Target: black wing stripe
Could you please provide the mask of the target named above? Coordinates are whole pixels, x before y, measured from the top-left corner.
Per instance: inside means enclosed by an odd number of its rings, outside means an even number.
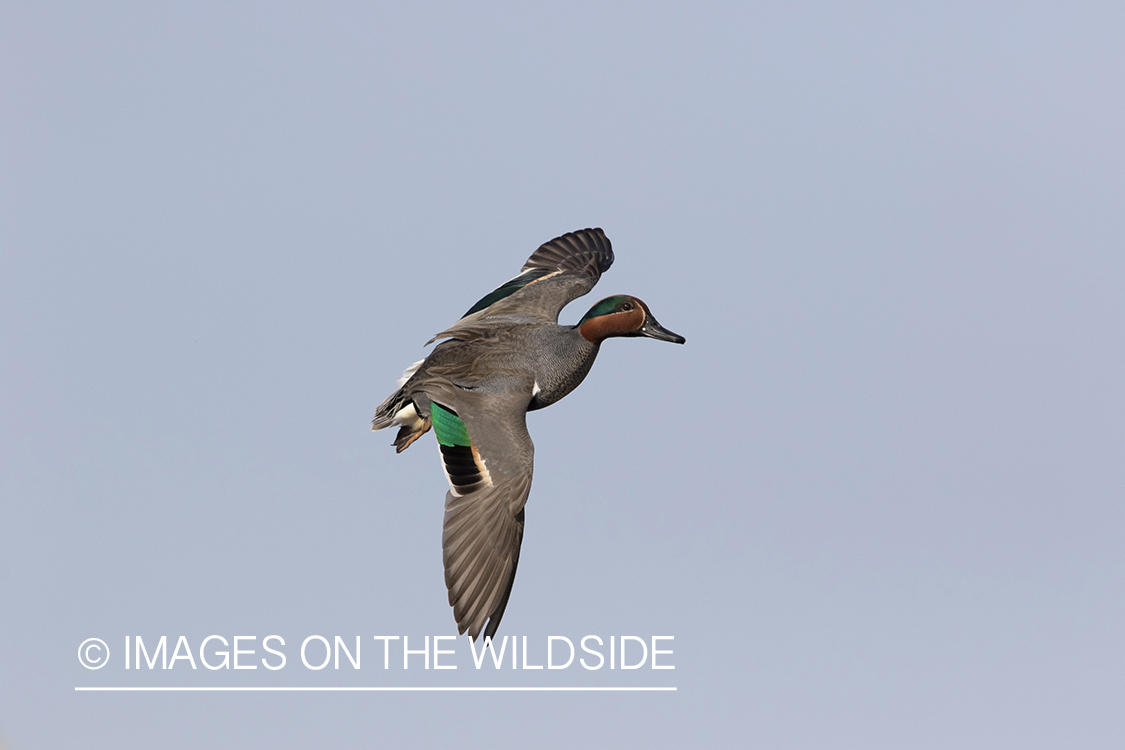
[[[448,446],[439,444],[444,467],[450,484],[458,494],[463,495],[488,485],[489,481],[482,471],[475,457],[471,446]]]
[[[528,284],[533,282],[547,275],[552,272],[550,268],[534,268],[523,272],[491,292],[476,303],[464,314],[462,318],[484,309],[496,302],[511,295]]]

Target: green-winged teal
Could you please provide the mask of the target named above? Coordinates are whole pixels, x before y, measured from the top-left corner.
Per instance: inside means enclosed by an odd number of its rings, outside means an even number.
[[[558,325],[558,316],[564,305],[590,291],[614,260],[610,241],[600,228],[571,232],[544,244],[532,254],[518,275],[478,301],[459,321],[430,340],[446,339],[426,358],[405,371],[399,388],[377,408],[372,429],[400,427],[394,443],[399,453],[433,427],[450,487],[446,497],[443,537],[443,555],[448,596],[460,633],[494,635],[509,599],[518,562],[533,468],[533,444],[526,426],[526,412],[551,405],[575,389],[589,372],[603,339],[621,336],[642,336],[682,344],[686,339],[661,327],[641,299],[619,294],[597,302],[575,326]]]

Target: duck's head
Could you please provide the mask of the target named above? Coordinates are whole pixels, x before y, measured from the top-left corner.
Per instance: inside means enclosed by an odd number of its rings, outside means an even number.
[[[685,338],[666,329],[660,325],[644,302],[637,298],[627,295],[616,295],[604,299],[595,304],[579,322],[577,327],[582,336],[588,341],[596,345],[610,337],[633,336],[645,336],[659,340],[682,344],[686,342]]]

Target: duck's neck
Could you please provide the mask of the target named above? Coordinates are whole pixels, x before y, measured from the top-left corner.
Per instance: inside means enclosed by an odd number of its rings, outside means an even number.
[[[527,409],[532,410],[543,408],[556,402],[574,390],[582,381],[591,369],[599,349],[599,345],[591,343],[582,336],[577,327],[569,329],[559,327],[560,334],[548,349],[548,358],[537,367],[535,383],[537,388]]]

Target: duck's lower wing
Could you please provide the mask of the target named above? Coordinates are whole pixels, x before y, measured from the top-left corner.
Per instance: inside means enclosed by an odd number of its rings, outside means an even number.
[[[524,529],[524,507],[530,490],[533,465],[533,445],[525,425],[526,404],[516,399],[479,398],[476,393],[444,393],[446,403],[433,398],[430,410],[450,488],[446,498],[443,538],[443,557],[446,583],[459,632],[477,638],[483,630],[485,636],[494,635],[505,610],[514,581]]]
[[[524,530],[524,504],[530,485],[528,481],[523,487],[491,488],[460,497],[447,492],[443,538],[443,556],[449,603],[453,607],[459,633],[466,633],[476,640],[483,628],[485,636],[494,636],[505,610],[514,582]],[[514,516],[509,510],[513,494],[519,498],[520,509]]]

